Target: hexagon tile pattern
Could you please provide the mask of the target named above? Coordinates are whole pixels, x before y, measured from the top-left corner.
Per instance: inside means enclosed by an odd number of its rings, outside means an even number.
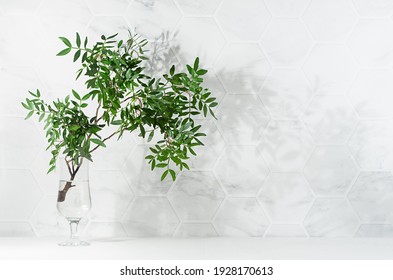
[[[313,201],[314,197],[307,182],[300,173],[272,173],[264,184],[262,189],[258,198],[261,202],[263,206],[273,223],[298,223],[302,221]],[[288,209],[292,209],[289,212]]]
[[[219,160],[215,170],[223,186],[229,195],[246,195],[255,196],[261,187],[269,171],[263,158],[255,146],[228,146]]]
[[[261,40],[262,46],[274,67],[300,67],[303,63],[308,52],[312,48],[313,42],[303,23],[297,19],[274,19],[269,25]],[[282,34],[279,36],[276,34]]]
[[[303,66],[304,71],[311,84],[314,91],[319,94],[328,95],[335,95],[339,94],[343,95],[348,89],[352,80],[356,73],[356,63],[347,48],[340,44],[317,44],[312,50]]]
[[[173,209],[168,201],[165,197],[137,197],[132,203],[124,215],[122,221],[128,235],[133,237],[172,236],[179,222],[179,220]]]
[[[305,22],[316,40],[321,41],[339,41],[345,39],[357,20],[356,12],[350,0],[331,0],[327,1],[323,0],[312,0],[303,16]]]
[[[90,45],[102,35],[118,34],[118,39],[127,39],[128,30],[135,31],[151,41],[147,48],[152,59],[143,63],[148,75],[159,78],[174,64],[179,71],[185,70],[184,64],[192,64],[197,55],[200,59],[200,66],[208,70],[203,85],[217,97],[218,103],[214,110],[217,119],[198,116],[196,121],[207,135],[201,139],[205,146],[194,148],[198,156],[187,161],[191,170],[179,171],[175,183],[168,178],[161,183],[161,170],[151,171],[145,157],[149,152],[150,143],[134,135],[124,134],[120,141],[108,141],[107,148],[95,151],[90,178],[93,207],[87,218],[82,220],[82,232],[87,238],[134,237],[158,236],[163,237],[253,236],[262,237],[391,237],[393,233],[392,207],[393,137],[393,69],[393,1],[379,0],[87,0],[18,0],[12,1],[0,0],[0,227],[0,236],[67,236],[68,223],[56,210],[58,173],[46,174],[50,157],[41,123],[23,120],[26,112],[20,105],[28,90],[40,89],[43,97],[51,99],[62,98],[73,88],[82,93],[86,91],[83,76],[75,82],[75,73],[81,64],[72,62],[72,57],[59,57],[55,54],[65,46],[57,37],[64,36],[75,42],[75,31],[89,38]]]
[[[268,164],[271,171],[278,172],[297,172],[302,171],[307,160],[312,150],[314,143],[304,124],[298,121],[271,121],[264,134],[258,146]]]
[[[230,40],[241,40],[245,41],[252,40],[258,40],[262,34],[263,31],[270,19],[270,14],[263,1],[255,0],[245,0],[239,1],[223,0],[216,14],[217,21],[220,23],[224,32]]]
[[[196,171],[183,172],[170,193],[169,193],[168,197],[174,208],[182,220],[208,220],[212,218],[224,198],[224,194],[219,184],[214,176],[211,172]]]
[[[315,193],[319,195],[344,195],[348,189],[353,179],[357,173],[357,168],[354,161],[353,161],[349,152],[345,147],[329,146],[320,146],[315,149],[304,170],[304,173]]]
[[[393,175],[389,172],[362,172],[355,183],[348,195],[350,201],[363,222],[375,223],[376,222],[384,223],[393,221]]]
[[[303,116],[303,120],[308,127],[310,132],[317,144],[333,145],[336,144],[345,144],[356,125],[358,120],[355,112],[344,97],[336,96],[316,96]]]
[[[311,237],[353,237],[359,225],[359,222],[357,217],[353,210],[344,198],[318,198],[314,203],[304,221],[305,228]]]
[[[221,236],[239,236],[262,237],[266,231],[269,221],[262,209],[257,202],[255,198],[228,198],[223,204],[218,213],[214,221],[214,225]]]

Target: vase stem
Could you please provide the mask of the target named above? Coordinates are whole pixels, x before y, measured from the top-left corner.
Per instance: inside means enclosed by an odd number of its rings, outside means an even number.
[[[70,238],[74,240],[79,238],[78,232],[78,228],[79,222],[81,220],[71,220],[69,221],[70,227]]]

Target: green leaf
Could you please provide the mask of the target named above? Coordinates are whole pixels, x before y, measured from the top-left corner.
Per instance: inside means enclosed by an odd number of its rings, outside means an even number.
[[[195,72],[197,73],[197,74],[201,76],[207,73],[208,71],[209,70],[201,69]]]
[[[176,179],[176,174],[174,170],[170,169],[169,170],[169,171],[173,181],[177,180]]]
[[[72,46],[71,42],[66,38],[64,37],[59,37],[59,38],[67,47],[71,48]]]
[[[81,51],[82,50],[77,50],[79,51],[76,51],[74,55],[73,62],[76,62],[79,57],[80,57]]]
[[[147,141],[148,142],[150,142],[154,136],[154,130],[152,130],[149,134]]]
[[[107,38],[108,40],[113,38],[117,36],[119,34],[117,33],[115,34],[114,34],[110,36]]]
[[[71,48],[67,48],[63,50],[58,53],[57,56],[63,56],[68,54],[69,52],[70,54]]]
[[[72,88],[72,93],[76,99],[80,101],[81,99],[80,95],[74,90]]]
[[[23,102],[21,102],[22,105],[25,109],[30,110],[31,110],[31,107],[30,107]]]
[[[69,129],[71,131],[76,131],[81,127],[78,125],[71,125]]]
[[[173,76],[175,71],[175,65],[172,65],[171,69],[170,67],[170,75]]]
[[[167,167],[167,163],[160,163],[155,166],[158,168],[163,168]]]
[[[199,57],[197,57],[194,62],[194,69],[196,72],[199,66]]]
[[[45,115],[44,111],[40,116],[39,118],[39,122],[40,122],[44,119]]]
[[[52,166],[48,169],[47,174],[48,174],[53,171],[56,167],[54,164],[53,166]]]
[[[142,124],[139,126],[141,133],[141,135],[144,139],[145,137],[145,130]]]
[[[188,70],[188,71],[191,75],[195,73],[194,72],[193,68],[189,65],[187,64],[186,66]]]
[[[87,46],[88,40],[87,36],[84,41],[84,48],[88,47]]]
[[[114,120],[110,123],[113,125],[121,125],[123,122],[120,120]]]
[[[25,120],[29,119],[34,113],[34,111],[30,111],[25,118]]]
[[[163,181],[166,177],[169,171],[168,170],[168,169],[164,171],[161,177],[161,181]]]
[[[186,169],[190,170],[190,168],[184,161],[182,164]]]
[[[81,40],[80,36],[78,32],[76,32],[76,44],[78,48],[79,48],[81,44]]]
[[[92,141],[93,143],[103,147],[106,147],[105,143],[99,139],[95,138],[90,139],[91,143]]]

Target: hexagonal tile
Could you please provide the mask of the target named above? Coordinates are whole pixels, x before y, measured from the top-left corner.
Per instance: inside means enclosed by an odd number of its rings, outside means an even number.
[[[306,229],[311,237],[353,237],[359,225],[359,222],[355,214],[347,201],[343,198],[320,198],[316,200],[304,221],[304,225]]]
[[[372,17],[385,17],[391,15],[393,11],[393,2],[392,2],[388,0],[354,0],[354,3],[357,10],[361,16]]]
[[[127,22],[124,17],[120,16],[95,16],[88,26],[86,30],[87,35],[91,43],[98,41],[96,40],[101,40],[101,35],[109,36],[118,33],[117,37],[116,35],[117,40],[124,39],[122,40],[127,40],[129,36],[128,29],[132,30]]]
[[[361,168],[371,170],[392,170],[393,164],[393,148],[391,144],[393,141],[393,123],[389,120],[377,120],[373,121],[361,121],[358,125],[354,133],[348,142],[348,146],[355,159]]]
[[[2,94],[2,101],[0,104],[0,110],[2,114],[6,115],[10,115],[21,116],[25,117],[28,111],[24,108],[20,104],[25,98],[29,96],[28,91],[34,91],[38,88],[43,89],[43,85],[36,74],[32,68],[26,67],[20,67],[9,66],[5,67],[0,67],[0,78],[1,90],[6,94]]]
[[[220,186],[212,172],[202,171],[184,171],[176,182],[176,184],[168,195],[168,198],[181,219],[184,220],[207,220],[212,218],[225,196]]]
[[[36,208],[30,220],[31,223],[36,232],[39,237],[50,236],[62,236],[66,237],[69,232],[69,226],[67,221],[57,210],[56,206],[57,196],[45,196],[40,202]],[[87,224],[87,219],[82,219],[81,224],[82,228],[79,228],[78,232],[82,232],[83,228]]]
[[[302,22],[298,19],[286,19],[280,18],[278,19],[274,19],[269,25],[261,40],[261,43],[270,61],[274,67],[298,67],[302,65],[306,56],[313,44],[311,37]],[[280,36],[276,35],[280,34]]]
[[[348,94],[350,100],[361,117],[368,118],[389,117],[393,115],[391,110],[393,103],[393,98],[391,93],[393,90],[393,80],[392,82],[393,72],[389,69],[375,69],[371,70],[361,70],[358,74]]]
[[[152,1],[146,0],[136,0],[130,4],[126,13],[126,18],[130,25],[135,28],[136,32],[142,35],[151,39],[157,38],[162,34],[167,32],[171,32],[179,20],[181,16],[180,12],[175,4],[172,0]]]
[[[51,158],[51,153],[44,148],[40,150],[30,166],[30,169],[34,177],[44,194],[48,195],[52,195],[56,196],[58,193],[59,175],[56,170],[52,171],[51,173],[47,174],[49,167],[49,162]]]
[[[391,172],[362,172],[357,179],[354,185],[348,195],[349,200],[360,217],[363,222],[369,222],[374,223],[383,222],[381,223],[391,222],[393,217],[393,177]]]
[[[228,146],[219,160],[216,166],[216,173],[227,193],[231,195],[236,195],[255,196],[261,187],[269,171],[265,162],[255,146]]]
[[[267,7],[272,14],[276,17],[297,17],[301,15],[303,13],[310,1],[311,0],[265,0]]]
[[[170,204],[165,197],[137,197],[135,199],[125,214],[122,222],[129,236],[138,237],[165,236],[172,236],[179,222],[179,221]]]
[[[29,223],[25,222],[0,222],[0,236],[3,237],[35,237],[35,234],[32,228]]]
[[[221,2],[221,0],[202,0],[198,1],[190,0],[176,0],[179,6],[183,13],[190,15],[212,15],[215,11]]]
[[[38,186],[31,173],[27,170],[4,169],[0,171],[0,191],[1,195],[0,200],[0,221],[25,221],[29,219],[33,210],[35,209],[42,196],[42,194]]]
[[[226,141],[231,144],[236,145],[251,145],[257,143],[263,130],[267,125],[269,121],[269,117],[258,98],[253,95],[226,95],[221,104],[218,114],[217,125]]]
[[[356,64],[347,48],[342,45],[336,44],[319,44],[313,48],[304,65],[303,69],[315,92],[326,95],[331,94],[335,95],[340,94],[344,94],[347,90],[356,73]]]
[[[86,0],[89,7],[95,14],[102,14],[107,15],[112,14],[116,15],[124,13],[128,6],[131,0],[113,0],[109,2],[110,1],[100,0]]]
[[[121,223],[115,222],[90,222],[86,229],[86,234],[85,232],[86,237],[91,239],[122,238],[127,237],[127,234],[124,229]]]
[[[300,121],[271,121],[264,134],[258,147],[261,151],[271,171],[278,172],[297,172],[302,171],[305,164],[313,148],[313,141],[306,128]]]
[[[168,177],[163,181],[161,181],[161,176],[164,169],[157,168],[152,171],[148,162],[145,158],[147,155],[151,153],[148,146],[142,145],[138,145],[135,149],[129,156],[126,160],[122,170],[125,176],[131,184],[136,195],[162,195],[166,194],[172,184],[172,180]]]
[[[224,149],[225,143],[221,135],[216,126],[212,120],[200,120],[196,122],[203,127],[199,130],[208,136],[200,138],[204,145],[205,146],[197,146],[193,148],[197,155],[198,156],[192,156],[189,161],[189,165],[191,169],[211,169],[216,162],[219,156]]]
[[[102,171],[90,171],[90,185],[92,196],[92,205],[98,205],[98,207],[93,207],[90,215],[93,220],[111,220],[120,219],[130,203],[133,197],[132,192],[127,182],[120,171],[100,170]],[[106,207],[99,207],[104,205]]]
[[[13,1],[1,1],[1,10],[6,14],[14,15],[18,15],[33,14],[37,9],[42,1],[43,0],[17,0]]]
[[[352,32],[352,33],[348,40],[348,44],[357,60],[358,60],[362,67],[385,68],[390,67],[393,63],[393,52],[391,51],[393,47],[393,38],[390,36],[393,32],[393,23],[388,19],[361,19]]]
[[[202,86],[205,88],[209,89],[214,97],[217,98],[218,103],[220,104],[226,92],[223,86],[216,73],[214,69],[208,69],[208,73],[203,76],[203,82]],[[216,111],[219,106],[212,109],[215,113]]]
[[[215,66],[215,68],[220,79],[228,93],[246,94],[255,93],[259,90],[270,69],[270,66],[265,56],[257,44],[233,43],[226,46],[223,50]]]
[[[149,60],[145,60],[143,63],[147,75],[158,78],[162,78],[162,75],[169,72],[173,64],[177,70],[180,68],[180,64],[175,54],[171,48],[170,43],[171,37],[163,36],[157,41],[151,42],[147,45],[147,49],[149,49]]]
[[[200,67],[207,68],[211,67],[221,51],[225,43],[225,40],[215,21],[211,18],[204,18],[183,18],[174,32],[174,37],[171,43],[172,44],[172,48],[183,64],[192,64],[197,56],[200,58]]]
[[[227,37],[231,40],[241,40],[245,41],[250,40],[258,40],[269,21],[271,16],[269,12],[262,1],[254,0],[233,1],[229,0],[223,0],[223,2],[216,13],[216,17]]]
[[[355,237],[374,238],[392,238],[393,236],[393,227],[392,225],[384,224],[372,224],[366,225],[368,224],[365,224],[361,225],[358,231],[355,236]]]
[[[0,24],[3,28],[0,29],[0,38],[1,42],[0,51],[0,60],[2,65],[16,66],[23,66],[30,67],[34,65],[42,64],[42,60],[38,59],[38,55],[42,50],[42,46],[40,46],[40,41],[39,30],[42,30],[36,18],[32,15],[22,15],[18,16],[0,16]],[[29,51],[26,51],[26,42],[29,42]]]
[[[345,144],[354,128],[358,120],[355,112],[344,97],[336,96],[316,96],[308,108],[302,119],[308,127],[317,144]]]
[[[273,69],[269,74],[264,84],[262,89],[259,93],[260,98],[269,111],[273,118],[282,119],[294,119],[299,117],[303,113],[312,97],[313,93],[302,71],[291,69]]]
[[[314,151],[304,170],[304,173],[314,191],[320,195],[343,195],[345,194],[354,178],[357,174],[357,168],[347,148],[343,146],[319,146]]]
[[[44,34],[48,33],[57,39],[58,36],[73,36],[69,39],[75,40],[75,32],[82,33],[85,28],[91,19],[92,15],[85,1],[71,0],[65,2],[61,0],[44,0],[42,4],[37,12],[38,18],[42,23],[44,28]]]
[[[265,236],[267,238],[292,238],[297,237],[295,238],[302,237],[307,237],[303,227],[299,225],[289,225],[273,224],[268,230]]]
[[[126,162],[127,158],[137,145],[135,143],[131,134],[124,133],[121,139],[113,138],[106,142],[107,147],[97,149],[92,156],[93,161],[91,164],[92,168],[97,170],[110,169],[121,169]],[[104,135],[110,135],[109,131],[107,132],[103,131]]]
[[[357,20],[357,15],[350,0],[333,0],[329,1],[319,0],[313,0],[302,17],[316,40],[327,41],[331,41],[344,40],[356,22]]]
[[[212,224],[208,223],[182,223],[179,228],[176,232],[174,236],[177,237],[207,237],[217,237],[218,235],[214,228]]]
[[[37,129],[32,121],[26,121],[22,118],[12,117],[0,117],[0,134],[7,137],[0,137],[0,147],[3,147],[1,154],[0,167],[5,168],[28,168],[44,144],[44,139],[39,134]]]
[[[307,182],[300,173],[271,173],[269,177],[263,186],[260,194],[258,198],[262,202],[263,206],[273,223],[291,223],[302,222],[313,201],[313,195]]]
[[[217,215],[214,221],[214,224],[220,236],[239,236],[262,237],[264,234],[269,224],[269,221],[259,204],[257,202],[255,198],[228,198],[224,202]]]

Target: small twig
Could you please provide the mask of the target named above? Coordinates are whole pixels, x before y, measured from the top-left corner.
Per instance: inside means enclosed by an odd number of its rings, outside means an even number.
[[[102,140],[102,142],[104,142],[108,140],[118,133],[120,132],[118,131],[117,131],[113,133],[107,137]],[[93,148],[93,149],[88,152],[91,153],[100,147],[100,145],[97,145],[97,146]]]

